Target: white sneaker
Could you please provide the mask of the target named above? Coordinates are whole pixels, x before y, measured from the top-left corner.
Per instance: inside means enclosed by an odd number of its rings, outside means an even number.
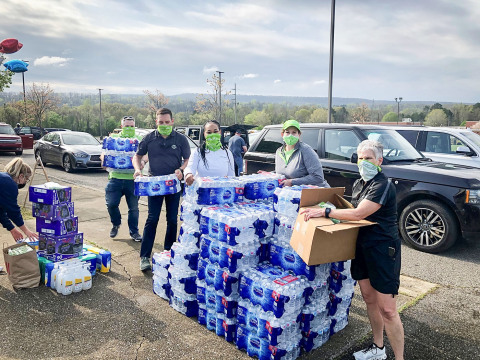
[[[383,360],[387,359],[386,351],[385,350],[385,346],[381,349],[377,347],[373,342],[370,346],[365,349],[358,351],[353,354],[356,360]]]

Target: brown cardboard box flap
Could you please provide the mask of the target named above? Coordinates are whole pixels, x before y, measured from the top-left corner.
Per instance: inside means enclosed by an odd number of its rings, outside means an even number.
[[[301,193],[300,207],[306,207],[316,205],[323,201],[324,202],[331,201],[329,202],[333,203],[336,207],[338,203],[338,197],[342,197],[344,194],[345,188],[341,187],[335,188],[310,189],[303,189]]]

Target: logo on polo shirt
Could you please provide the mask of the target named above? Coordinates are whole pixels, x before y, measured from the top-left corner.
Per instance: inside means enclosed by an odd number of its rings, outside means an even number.
[[[171,147],[172,149],[176,149],[177,147],[174,143]]]

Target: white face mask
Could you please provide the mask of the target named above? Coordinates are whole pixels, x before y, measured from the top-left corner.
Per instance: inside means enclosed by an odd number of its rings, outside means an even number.
[[[362,160],[357,163],[361,177],[364,181],[368,181],[372,179],[374,177],[381,171],[380,167],[366,160]]]

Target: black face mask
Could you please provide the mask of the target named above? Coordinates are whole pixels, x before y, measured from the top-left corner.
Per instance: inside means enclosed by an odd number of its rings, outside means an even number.
[[[22,189],[27,185],[25,184],[17,184],[18,188],[18,189]]]

